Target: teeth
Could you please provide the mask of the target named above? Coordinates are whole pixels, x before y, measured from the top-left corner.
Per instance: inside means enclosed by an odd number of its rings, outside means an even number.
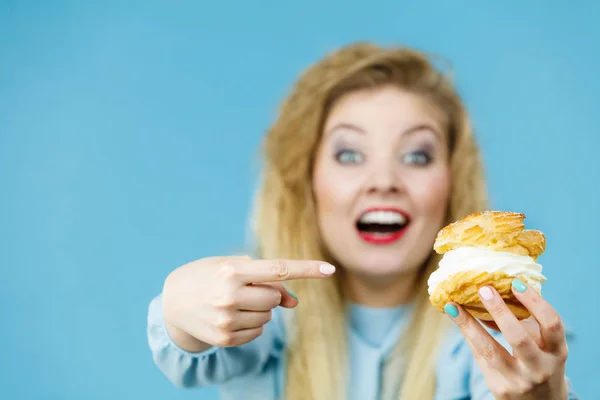
[[[388,224],[398,224],[403,225],[407,222],[405,217],[401,214],[397,212],[391,211],[373,211],[365,213],[360,219],[359,222],[367,224],[367,223]]]

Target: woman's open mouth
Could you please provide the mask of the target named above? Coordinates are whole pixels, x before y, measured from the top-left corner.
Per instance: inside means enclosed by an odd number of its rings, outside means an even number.
[[[389,244],[395,242],[401,238],[405,233],[410,221],[408,214],[401,210],[396,208],[371,208],[363,213],[356,223],[356,227],[361,238],[368,243],[377,244]]]

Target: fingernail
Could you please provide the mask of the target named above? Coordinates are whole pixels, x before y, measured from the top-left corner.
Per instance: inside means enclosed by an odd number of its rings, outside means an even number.
[[[290,291],[286,289],[288,293],[289,294],[298,301],[299,301],[298,297]]]
[[[492,291],[489,287],[485,286],[479,289],[479,293],[482,299],[486,301],[489,301],[493,299],[494,295]]]
[[[454,305],[450,304],[446,304],[444,307],[445,312],[450,316],[455,319],[458,315],[458,310]]]
[[[523,293],[524,292],[527,290],[527,287],[525,283],[518,279],[514,279],[512,282],[512,284],[513,288],[519,292]]]
[[[325,275],[330,275],[334,273],[336,269],[333,265],[327,264],[322,264],[319,268],[320,272]]]

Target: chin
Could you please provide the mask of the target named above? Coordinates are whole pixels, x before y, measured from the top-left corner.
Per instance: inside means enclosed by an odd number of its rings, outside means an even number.
[[[388,257],[383,257],[379,259],[376,257],[358,257],[354,258],[352,263],[346,268],[349,273],[360,275],[366,278],[379,279],[383,278],[388,279],[394,279],[402,276],[408,273],[411,274],[417,271],[419,268],[399,262],[397,258],[391,259]]]

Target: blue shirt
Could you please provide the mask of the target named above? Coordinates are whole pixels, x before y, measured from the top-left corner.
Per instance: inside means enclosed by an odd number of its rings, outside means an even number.
[[[155,363],[171,382],[178,387],[205,387],[211,385],[219,385],[222,400],[277,400],[282,398],[285,374],[285,351],[286,340],[282,313],[294,311],[278,307],[273,310],[273,319],[265,325],[264,333],[253,341],[241,346],[224,348],[214,347],[198,353],[190,353],[180,348],[170,339],[165,326],[162,307],[162,297],[158,296],[150,302],[148,318],[148,339]],[[380,399],[382,366],[408,322],[411,311],[411,305],[389,308],[370,308],[353,304],[349,306],[348,330],[350,373],[348,396],[350,400]],[[453,327],[440,349],[437,371],[436,400],[494,400],[470,349],[458,328]],[[511,349],[499,332],[489,331],[506,348]],[[569,400],[579,400],[577,396],[570,389]]]

